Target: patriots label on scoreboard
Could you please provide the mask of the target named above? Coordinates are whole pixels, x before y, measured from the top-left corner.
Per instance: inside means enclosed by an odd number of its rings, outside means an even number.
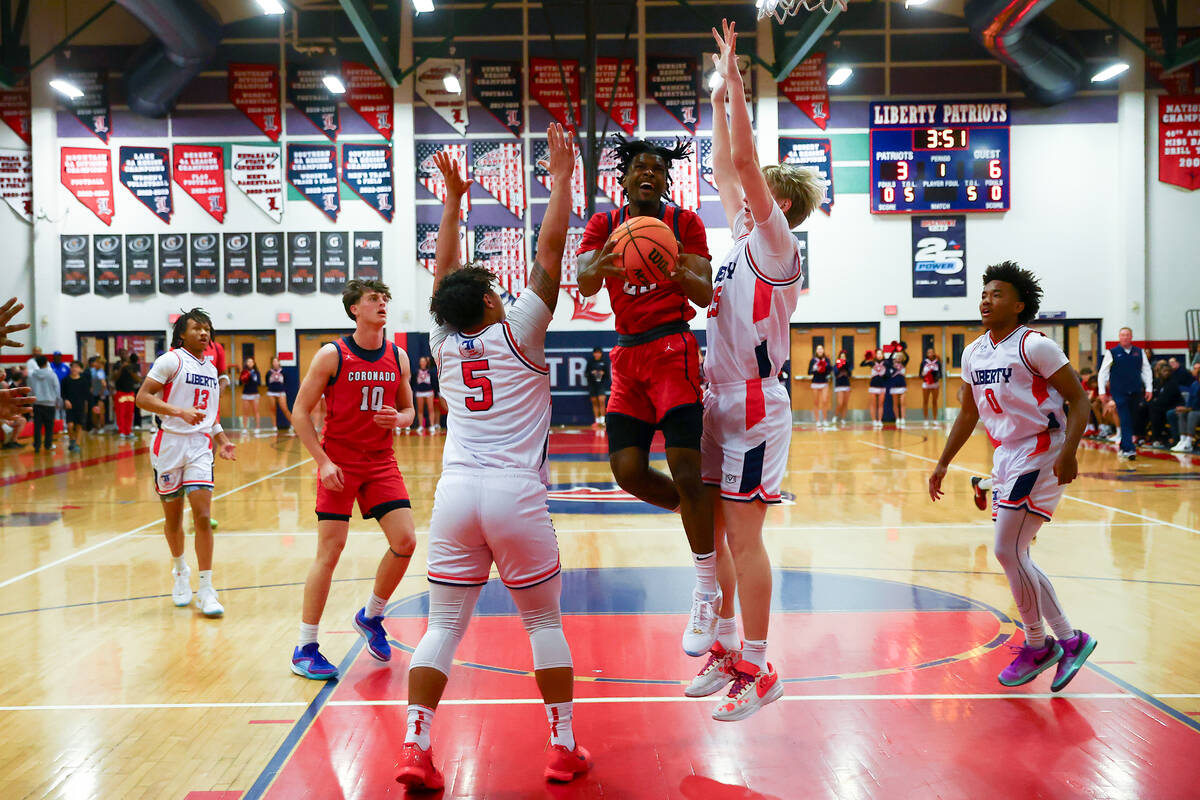
[[[870,104],[871,180],[870,189],[871,213],[954,212],[1002,212],[1010,209],[1009,157],[1010,119],[1008,101],[921,101]]]

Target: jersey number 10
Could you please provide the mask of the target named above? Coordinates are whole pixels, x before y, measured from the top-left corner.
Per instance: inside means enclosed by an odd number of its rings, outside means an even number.
[[[383,407],[384,386],[362,386],[362,401],[360,407],[360,411],[378,411]]]

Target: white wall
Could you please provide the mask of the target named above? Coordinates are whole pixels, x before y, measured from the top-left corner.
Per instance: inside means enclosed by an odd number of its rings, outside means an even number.
[[[1151,95],[1147,100],[1146,138],[1147,150],[1147,214],[1149,232],[1147,246],[1147,303],[1153,314],[1148,316],[1147,338],[1162,340],[1178,340],[1186,337],[1184,312],[1189,309],[1200,309],[1200,190],[1190,191],[1158,181],[1158,145],[1157,98]],[[1193,125],[1189,128],[1200,129],[1200,125]]]

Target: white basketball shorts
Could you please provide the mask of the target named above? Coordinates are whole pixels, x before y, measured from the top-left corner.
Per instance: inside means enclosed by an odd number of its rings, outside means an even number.
[[[773,504],[781,502],[781,482],[786,471],[792,425],[790,399],[785,389],[773,377],[759,380],[711,385],[705,397],[701,450],[703,483],[719,487],[723,499],[746,502],[757,500]]]
[[[179,434],[159,429],[151,444],[150,457],[155,479],[156,490],[160,496],[171,495],[189,487],[212,489],[214,485],[213,478],[214,457],[211,437],[203,433]]]
[[[1066,487],[1058,484],[1053,468],[1062,451],[1065,435],[1060,431],[1045,433],[1009,444],[1003,444],[995,450],[993,460],[993,496],[992,515],[994,520],[999,509],[1025,509],[1050,521]]]
[[[444,471],[437,484],[431,521],[427,574],[429,582],[451,585],[475,586],[487,583],[491,566],[495,562],[503,585],[511,589],[529,588],[552,578],[561,571],[557,541],[548,507],[546,487],[535,473],[451,468]]]

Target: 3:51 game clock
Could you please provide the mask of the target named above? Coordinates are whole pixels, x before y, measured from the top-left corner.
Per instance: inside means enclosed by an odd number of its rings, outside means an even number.
[[[872,103],[870,107],[871,176],[870,192],[872,213],[976,212],[1008,211],[1010,200],[1009,167],[1009,103],[1002,101],[931,101]]]

